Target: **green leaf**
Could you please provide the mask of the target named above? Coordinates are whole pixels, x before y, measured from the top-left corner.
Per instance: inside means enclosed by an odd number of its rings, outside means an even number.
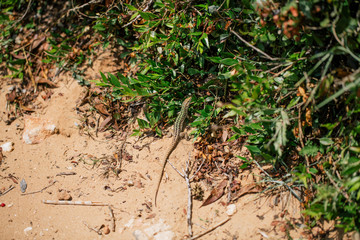
[[[109,73],[107,74],[110,76],[109,80],[111,84],[117,87],[121,87],[121,85],[119,81],[113,74]]]
[[[133,14],[129,20],[129,22],[134,19],[139,15],[139,12],[137,12]]]
[[[320,140],[319,138],[320,144],[327,146],[330,145],[334,143],[331,138],[320,138]]]
[[[254,145],[247,145],[245,146],[251,153],[251,154],[255,155],[259,155],[261,154],[261,150],[256,146]]]
[[[302,150],[298,153],[302,156],[308,155],[309,156],[314,156],[319,152],[319,148],[317,146],[313,145],[308,145],[301,149]]]
[[[149,122],[146,121],[142,119],[137,118],[138,124],[140,128],[141,129],[145,129],[150,128],[150,126]]]
[[[286,109],[288,110],[297,104],[301,98],[300,97],[296,97],[292,99],[288,105]]]
[[[188,68],[188,74],[190,75],[194,75],[199,73],[199,70],[192,68]]]
[[[101,24],[97,24],[93,26],[93,29],[100,31],[105,31],[106,29],[104,25],[100,23]]]
[[[343,175],[348,176],[352,175],[354,173],[359,171],[360,169],[360,159],[358,159],[354,157],[352,157],[350,161],[351,162],[353,163],[351,163],[346,165],[346,167],[344,171],[343,170]]]
[[[138,9],[133,6],[129,4],[124,3],[124,5],[128,7],[130,11],[140,11]]]
[[[138,137],[142,135],[142,132],[138,129],[134,129],[132,134],[131,135],[131,136],[135,136]]]
[[[104,74],[100,71],[100,74],[102,79],[104,83],[109,83],[109,82]]]
[[[150,20],[157,17],[155,14],[150,13],[146,12],[142,12],[140,11],[139,13],[143,19],[148,20]]]
[[[207,57],[206,59],[215,63],[220,63],[222,59],[221,57]]]
[[[206,33],[203,33],[202,38],[204,40],[205,44],[208,48],[210,48],[208,36]]]
[[[317,107],[319,109],[326,105],[337,98],[342,95],[346,92],[350,90],[360,86],[360,76],[358,76],[358,77],[355,81],[348,84],[331,96],[323,101],[315,107]]]
[[[190,33],[189,36],[198,36],[202,35],[202,32],[192,32],[194,33]]]
[[[225,65],[228,65],[229,66],[237,64],[239,62],[235,59],[227,58],[223,59],[221,59],[220,62],[221,63]]]
[[[156,127],[155,130],[156,134],[160,137],[162,136],[162,132],[159,127]]]

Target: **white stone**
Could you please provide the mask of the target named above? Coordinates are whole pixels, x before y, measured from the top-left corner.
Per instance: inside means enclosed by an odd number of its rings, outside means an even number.
[[[141,230],[136,230],[133,232],[133,236],[134,236],[136,240],[146,240],[150,239],[146,236],[145,232],[144,234]]]
[[[39,143],[45,139],[47,137],[55,133],[56,131],[56,125],[50,121],[46,119],[35,117],[34,117],[29,116],[24,118],[25,125],[23,135],[23,139],[26,144],[35,144]]]
[[[32,227],[28,227],[24,229],[24,232],[27,233],[27,232],[32,230]]]
[[[172,240],[175,236],[174,232],[170,231],[163,231],[165,232],[161,232],[154,236],[154,239],[157,240]]]
[[[160,219],[159,222],[149,227],[144,230],[147,235],[149,236],[153,236],[161,232],[162,232],[166,231],[170,229],[170,226],[166,224],[165,224],[163,219]]]
[[[237,209],[236,210],[236,206],[235,204],[231,204],[227,206],[226,214],[229,216],[231,216],[236,213]]]
[[[124,225],[125,226],[123,227],[130,228],[132,227],[135,220],[134,218],[131,218],[128,223]]]
[[[3,144],[0,146],[1,147],[3,152],[10,152],[14,150],[13,143],[14,142],[7,142]]]

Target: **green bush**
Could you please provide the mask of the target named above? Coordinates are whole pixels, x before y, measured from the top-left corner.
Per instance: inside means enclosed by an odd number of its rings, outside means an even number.
[[[290,1],[190,1],[158,0],[149,2],[135,1],[128,5],[116,0],[110,5],[98,3],[93,7],[87,6],[82,9],[87,15],[86,21],[67,24],[46,39],[53,47],[42,61],[73,65],[85,63],[86,56],[93,54],[88,48],[69,57],[74,47],[86,32],[93,36],[95,45],[124,46],[126,50],[121,57],[130,57],[130,63],[141,67],[136,75],[104,74],[96,83],[104,87],[112,87],[112,99],[117,102],[125,97],[152,99],[145,119],[137,119],[140,127],[134,134],[139,135],[144,128],[161,135],[162,118],[173,121],[183,99],[190,94],[194,95],[191,111],[196,116],[192,120],[195,136],[205,134],[211,125],[225,119],[233,123],[231,141],[245,136],[248,150],[263,163],[270,163],[281,177],[291,173],[292,179],[285,181],[289,189],[296,187],[306,190],[303,205],[307,209],[303,212],[313,220],[309,225],[314,225],[319,218],[333,219],[347,231],[360,231],[360,173],[359,148],[360,46],[360,17],[359,1],[294,0]],[[9,54],[13,40],[11,34],[19,30],[9,18],[9,12],[24,6],[23,1],[5,1],[0,17],[2,33],[1,46],[7,46],[8,50],[2,50],[0,59],[7,62],[7,68],[20,76],[25,62],[15,62]],[[74,17],[74,12],[63,19]],[[18,69],[13,68],[15,64],[21,65]],[[237,124],[239,120],[244,121],[242,125]]]

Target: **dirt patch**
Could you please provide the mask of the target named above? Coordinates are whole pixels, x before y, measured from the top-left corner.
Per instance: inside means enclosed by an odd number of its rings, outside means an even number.
[[[37,145],[26,145],[22,139],[24,124],[23,118],[17,118],[10,126],[0,121],[0,144],[10,141],[14,143],[14,151],[4,153],[0,174],[1,178],[0,191],[2,192],[12,186],[16,187],[1,197],[0,202],[6,205],[1,208],[0,233],[2,239],[97,239],[99,234],[90,228],[98,230],[101,225],[105,226],[100,231],[104,236],[107,226],[112,231],[112,220],[108,206],[49,205],[42,202],[44,200],[59,200],[59,196],[65,196],[73,201],[89,201],[110,204],[116,220],[115,232],[110,231],[105,237],[109,239],[141,239],[141,236],[156,239],[182,239],[188,235],[187,220],[187,187],[185,181],[168,165],[159,191],[157,207],[153,204],[156,181],[161,170],[161,159],[165,153],[170,141],[167,137],[160,139],[150,137],[140,140],[130,136],[124,146],[127,153],[131,157],[122,162],[122,170],[117,177],[114,173],[105,178],[106,162],[112,165],[111,160],[122,145],[121,133],[109,138],[102,132],[95,138],[78,129],[82,121],[76,110],[77,101],[85,89],[67,74],[58,76],[57,88],[53,89],[53,94],[50,99],[45,100],[39,97],[36,104],[40,108],[30,115],[38,116],[56,123],[60,133],[50,136]],[[203,237],[203,239],[280,239],[287,235],[300,236],[301,227],[299,203],[287,192],[272,196],[266,196],[255,194],[244,195],[234,203],[236,209],[230,220]],[[202,202],[194,201],[193,210],[193,233],[196,235],[209,229],[228,218],[226,202],[226,194],[221,199],[207,206],[200,208]],[[191,141],[182,140],[169,159],[180,169],[185,168],[185,162],[194,149]],[[93,69],[89,70],[89,79],[97,78],[101,66],[106,66],[108,71],[115,70],[110,56],[106,55],[97,59]],[[239,179],[245,185],[254,181],[260,172],[245,171]],[[0,106],[6,106],[5,96],[8,86],[3,83],[0,95]],[[23,179],[27,182],[26,196],[21,194],[19,182]],[[204,185],[206,198],[212,190]],[[6,118],[4,109],[1,117]],[[298,230],[292,230],[290,223]]]

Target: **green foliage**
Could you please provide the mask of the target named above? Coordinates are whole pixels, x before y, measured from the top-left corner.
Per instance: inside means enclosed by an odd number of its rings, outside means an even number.
[[[190,94],[195,95],[190,111],[194,116],[191,121],[195,136],[205,134],[211,125],[224,121],[231,122],[233,134],[228,141],[246,138],[246,146],[252,155],[274,166],[274,171],[281,171],[280,165],[292,172],[294,184],[303,189],[314,189],[315,197],[306,203],[306,213],[316,221],[321,218],[334,220],[347,231],[355,230],[360,231],[360,155],[360,126],[359,121],[360,73],[359,0],[333,1],[320,0],[280,1],[217,1],[183,2],[172,0],[156,0],[144,11],[140,1],[132,1],[130,5],[115,0],[111,7],[99,4],[96,8],[85,8],[89,17],[63,26],[59,23],[46,39],[50,46],[42,60],[46,64],[56,63],[64,67],[91,64],[86,58],[95,54],[92,47],[83,47],[79,42],[93,41],[93,46],[123,46],[127,50],[121,57],[130,57],[129,64],[141,68],[135,75],[111,74],[101,74],[101,79],[95,81],[99,86],[112,88],[111,98],[115,101],[127,99],[132,100],[141,98],[149,104],[144,119],[137,119],[139,127],[132,135],[140,135],[147,131],[155,132],[159,137],[164,123],[172,124],[183,100]],[[0,16],[1,34],[0,62],[6,62],[6,68],[12,72],[12,77],[29,78],[23,74],[26,65],[24,60],[15,59],[11,53],[15,45],[14,37],[24,30],[9,17],[11,12],[25,7],[24,1],[8,0],[3,2]],[[31,16],[25,27],[36,30],[36,20]],[[243,168],[250,166],[251,162],[243,159]],[[73,68],[72,72],[82,75]]]

